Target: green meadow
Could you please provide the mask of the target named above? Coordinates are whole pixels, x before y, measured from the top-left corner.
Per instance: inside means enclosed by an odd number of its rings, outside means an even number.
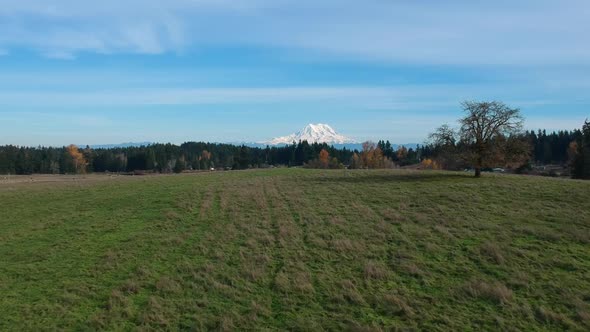
[[[339,170],[274,169],[269,170],[107,178],[97,181],[86,180],[0,184],[0,330],[28,331],[49,330],[332,330],[378,331],[383,330],[590,330],[590,182],[549,178],[486,174],[480,180],[463,173],[390,170],[361,171]]]

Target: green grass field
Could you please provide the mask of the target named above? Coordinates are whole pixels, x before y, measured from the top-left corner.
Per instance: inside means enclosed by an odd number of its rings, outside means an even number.
[[[590,330],[590,182],[532,177],[486,175],[478,180],[461,173],[392,171],[329,171],[294,169],[118,178],[110,180],[0,185],[0,330],[206,330],[390,330],[396,328],[434,330]]]

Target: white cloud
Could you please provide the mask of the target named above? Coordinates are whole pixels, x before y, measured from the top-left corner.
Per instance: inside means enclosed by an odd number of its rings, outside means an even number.
[[[91,3],[85,1],[57,0],[48,3],[33,0],[5,1],[0,7],[0,48],[25,47],[55,52],[75,53],[83,51],[107,53],[125,52],[154,54],[215,45],[248,45],[283,48],[310,52],[324,56],[428,64],[568,64],[590,63],[590,21],[588,17],[590,2],[583,0],[572,0],[561,2],[548,0],[500,1],[489,2],[469,1],[419,2],[370,0],[366,1],[336,0],[315,1],[309,0],[256,0],[252,1],[170,0],[165,2],[152,0],[103,1]]]
[[[551,100],[551,91],[518,84],[509,85],[461,84],[449,84],[447,85],[407,85],[374,87],[370,86],[317,86],[220,88],[152,88],[130,89],[53,91],[33,90],[0,90],[0,106],[17,106],[22,108],[37,107],[104,107],[122,109],[132,106],[167,105],[171,106],[194,105],[229,106],[238,106],[242,108],[276,108],[276,110],[297,108],[302,109],[314,108],[324,110],[388,112],[392,114],[404,114],[403,118],[396,118],[396,121],[409,121],[408,114],[416,114],[415,121],[429,121],[424,119],[434,119],[436,114],[447,116],[460,113],[460,101],[465,100],[503,100],[512,106],[521,108],[526,113],[535,116],[535,111],[567,107],[579,108],[590,104],[590,100],[574,99],[562,94],[560,100],[567,99],[566,105],[562,102]],[[549,99],[539,100],[538,93],[546,94]],[[411,128],[411,123],[399,123],[400,125]],[[574,90],[570,94],[579,95],[579,90]]]
[[[211,88],[189,89],[180,88],[174,89],[151,89],[84,92],[50,92],[32,91],[0,92],[0,103],[7,105],[52,106],[75,105],[182,105],[215,104],[264,103],[276,103],[294,101],[311,101],[350,100],[385,99],[396,94],[389,88],[355,87],[289,87],[287,88]]]
[[[72,53],[68,51],[56,50],[54,51],[45,51],[44,50],[43,55],[49,58],[56,59],[67,60],[71,60],[75,59],[75,54]]]
[[[219,105],[240,104],[272,104],[313,102],[320,105],[335,104],[350,107],[354,105],[368,109],[391,110],[429,110],[456,105],[462,100],[471,99],[493,99],[505,90],[506,86],[448,84],[450,85],[410,85],[388,86],[305,86],[279,87],[211,88],[154,88],[78,91],[50,91],[30,90],[0,91],[0,105],[39,106],[82,106],[99,105],[114,106],[137,105],[202,105],[215,104]]]

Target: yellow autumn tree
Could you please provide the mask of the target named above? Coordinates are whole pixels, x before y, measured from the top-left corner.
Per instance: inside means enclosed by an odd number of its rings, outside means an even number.
[[[378,147],[377,147],[371,151],[369,161],[369,168],[377,169],[378,168],[384,168],[384,156],[382,150]]]
[[[78,148],[78,147],[72,144],[66,147],[67,152],[72,159],[73,164],[75,172],[78,173],[85,173],[86,171],[87,162],[83,154]]]
[[[575,141],[571,141],[568,147],[567,153],[568,157],[568,163],[571,165],[573,165],[578,154],[578,143]]]
[[[408,154],[408,150],[407,148],[403,146],[399,146],[399,147],[396,152],[396,157],[397,155],[398,160],[402,160],[406,159],[406,158]]]
[[[363,145],[363,150],[360,156],[360,162],[363,168],[368,168],[372,169],[381,168],[392,168],[395,166],[391,160],[384,156],[383,151],[372,142],[364,142]]]
[[[372,165],[373,161],[375,146],[376,145],[372,142],[367,141],[362,144],[362,151],[360,156],[362,167],[367,168],[371,168],[370,166]]]
[[[431,159],[424,159],[421,163],[422,170],[423,169],[427,169],[436,170],[440,169],[440,167],[437,162]]]
[[[352,169],[357,169],[362,167],[361,157],[355,152],[352,157],[350,167]]]

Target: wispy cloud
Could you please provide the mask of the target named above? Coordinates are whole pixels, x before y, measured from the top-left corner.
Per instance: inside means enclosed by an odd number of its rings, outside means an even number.
[[[550,107],[562,108],[564,104],[581,106],[590,104],[590,99],[580,97],[586,85],[571,88],[568,93],[553,88],[516,82],[511,84],[504,83],[494,84],[487,83],[469,84],[408,84],[385,86],[314,86],[310,85],[283,87],[235,87],[213,88],[134,88],[80,90],[74,89],[50,91],[46,90],[22,89],[0,91],[0,105],[26,107],[95,106],[121,107],[128,106],[175,105],[276,105],[313,103],[317,107],[340,105],[347,108],[355,107],[366,110],[417,111],[446,110],[456,108],[462,100],[502,100],[509,104],[526,110]],[[70,84],[74,78],[65,80]]]
[[[75,59],[75,54],[71,52],[62,50],[55,50],[51,51],[44,51],[42,54],[48,58],[54,59],[71,60]]]
[[[0,10],[0,28],[4,33],[0,37],[0,47],[25,47],[41,50],[42,54],[90,52],[115,53],[119,52],[153,54],[218,45],[246,45],[282,48],[322,56],[429,64],[501,64],[590,63],[589,21],[587,17],[590,7],[589,1],[573,0],[563,2],[539,0],[479,2],[454,0],[442,2],[366,1],[258,0],[245,2],[201,0],[197,1],[171,0],[164,2],[152,0],[102,1],[91,4],[87,2],[58,0],[48,3],[31,0],[5,3]]]
[[[68,0],[40,1],[36,0],[0,1],[0,103],[0,142],[45,142],[45,135],[68,135],[68,142],[81,142],[77,138],[92,134],[98,141],[166,139],[180,136],[193,139],[196,131],[204,139],[249,139],[241,133],[252,133],[254,141],[285,134],[296,128],[284,128],[288,123],[323,122],[342,125],[347,134],[360,137],[391,138],[398,142],[419,141],[438,124],[453,121],[460,115],[459,102],[466,99],[495,99],[523,109],[529,128],[570,128],[588,116],[590,55],[590,3],[586,0],[544,0],[500,1],[310,0],[104,0],[96,2]],[[39,111],[44,117],[19,112]],[[70,122],[80,130],[69,132]],[[57,120],[50,120],[58,112],[64,115]],[[213,124],[223,124],[223,131]]]
[[[365,100],[376,98],[386,98],[394,96],[396,92],[390,88],[374,87],[288,87],[284,88],[210,88],[190,89],[186,88],[164,89],[153,89],[82,92],[62,92],[22,91],[8,93],[0,92],[0,104],[9,105],[28,105],[32,106],[39,105],[51,106],[70,105],[114,105],[118,106],[131,105],[180,105],[203,104],[273,103],[294,101],[343,100],[360,99]]]
[[[300,102],[333,103],[351,106],[355,105],[367,108],[398,110],[422,108],[426,109],[455,104],[464,99],[476,99],[494,95],[502,91],[504,87],[492,86],[482,89],[482,85],[471,85],[452,84],[446,85],[358,86],[304,86],[282,87],[212,88],[166,88],[87,91],[56,92],[50,91],[26,91],[0,92],[0,105],[41,106],[93,106],[160,105],[239,104],[275,104],[291,102]]]

